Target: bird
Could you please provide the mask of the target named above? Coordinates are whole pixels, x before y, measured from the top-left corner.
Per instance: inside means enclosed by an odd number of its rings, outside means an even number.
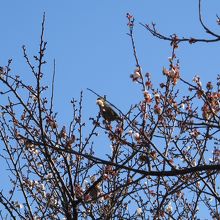
[[[91,197],[91,199],[96,201],[98,197],[100,194],[100,186],[98,185],[96,185],[92,187],[89,193],[89,194]]]
[[[107,121],[109,122],[114,121],[122,121],[122,120],[112,107],[108,104],[104,98],[100,97],[96,100],[96,102],[98,105],[100,109],[100,113],[103,118]]]

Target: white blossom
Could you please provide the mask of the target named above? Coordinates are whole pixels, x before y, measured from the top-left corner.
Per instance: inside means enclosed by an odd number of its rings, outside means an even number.
[[[185,108],[185,104],[183,103],[181,103],[181,107],[184,111]]]
[[[142,208],[137,208],[137,215],[139,215],[140,216],[143,212]]]
[[[128,133],[130,136],[133,134],[133,130],[129,130]]]
[[[195,159],[193,159],[191,163],[191,164],[194,168],[197,164]]]
[[[167,212],[171,213],[173,209],[172,206],[172,205],[170,201],[166,209]]]
[[[155,93],[154,96],[154,98],[157,98],[155,99],[160,98],[160,94],[159,93]]]
[[[201,78],[197,75],[196,74],[193,78],[193,82],[198,82],[200,79]]]
[[[133,77],[134,80],[138,80],[136,79],[140,78],[140,76],[141,76],[139,72],[135,71],[137,72],[134,72]]]
[[[140,138],[140,134],[136,132],[135,134],[134,132],[134,136],[135,140],[138,140]]]

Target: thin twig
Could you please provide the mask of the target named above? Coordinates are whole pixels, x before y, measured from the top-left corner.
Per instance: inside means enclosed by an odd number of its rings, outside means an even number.
[[[50,115],[52,114],[53,108],[53,104],[54,94],[54,90],[55,86],[54,88],[55,81],[56,67],[56,63],[54,58],[53,66],[53,70],[52,83],[51,95],[50,106]]]

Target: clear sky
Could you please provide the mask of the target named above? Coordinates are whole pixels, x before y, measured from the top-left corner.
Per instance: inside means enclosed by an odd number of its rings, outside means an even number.
[[[140,92],[138,87],[130,81],[129,76],[135,67],[129,38],[126,34],[128,30],[127,26],[126,13],[129,12],[134,15],[136,20],[135,35],[138,55],[144,72],[150,72],[156,81],[162,77],[161,72],[162,67],[168,65],[167,59],[170,55],[169,43],[154,38],[137,22],[148,23],[154,21],[157,25],[158,30],[167,35],[175,33],[182,36],[210,37],[203,32],[198,20],[198,1],[187,0],[183,1],[169,0],[165,1],[153,0],[143,1],[139,0],[131,1],[120,0],[102,1],[93,0],[89,1],[80,0],[52,1],[18,1],[9,0],[1,2],[0,25],[1,29],[0,54],[0,66],[6,65],[8,57],[13,59],[13,71],[28,79],[29,73],[24,61],[21,48],[24,43],[30,55],[35,55],[38,49],[41,23],[43,12],[46,12],[46,24],[45,39],[48,43],[47,52],[47,60],[48,64],[45,69],[46,80],[50,81],[52,72],[53,59],[56,58],[56,107],[60,115],[66,116],[71,109],[68,103],[72,97],[78,97],[81,90],[85,90],[85,107],[89,110],[89,114],[97,114],[98,107],[94,104],[96,97],[84,89],[88,87],[93,89],[101,95],[106,94],[108,99],[124,111],[128,109],[131,103],[137,102],[137,97]],[[190,79],[196,74],[200,74],[204,81],[214,80],[220,68],[218,43],[212,44],[199,44],[191,46],[187,43],[181,45],[177,54],[180,59],[182,77]],[[208,3],[204,0],[203,9],[205,20],[217,32],[219,28],[215,22],[220,4],[219,0],[214,0]]]
[[[78,98],[81,90],[84,90],[84,112],[86,118],[97,115],[98,109],[95,103],[96,97],[86,90],[87,86],[101,95],[106,95],[109,100],[125,112],[129,109],[130,105],[138,102],[141,92],[138,86],[131,81],[129,77],[135,67],[135,61],[133,57],[130,40],[126,33],[128,32],[126,14],[128,12],[134,15],[136,24],[134,30],[138,54],[143,71],[151,73],[153,81],[157,82],[162,77],[162,66],[168,66],[168,58],[172,52],[168,42],[162,41],[151,36],[138,22],[149,23],[153,21],[157,24],[158,30],[167,35],[175,33],[179,36],[192,37],[209,37],[200,26],[198,18],[198,0],[187,0],[183,1],[169,0],[164,1],[158,0],[110,0],[106,1],[90,0],[70,0],[60,1],[56,0],[50,1],[40,0],[36,1],[24,0],[17,1],[13,0],[1,1],[0,23],[1,32],[0,39],[0,66],[5,66],[9,58],[13,59],[12,71],[16,74],[22,75],[27,81],[31,79],[30,73],[24,60],[21,47],[26,44],[28,54],[32,56],[37,54],[38,50],[41,24],[43,13],[46,12],[46,22],[45,39],[48,43],[46,59],[48,63],[45,69],[46,81],[50,84],[53,68],[53,59],[56,58],[55,106],[61,120],[69,122],[71,111],[70,101],[73,97]],[[180,60],[181,70],[181,76],[190,81],[195,74],[199,74],[204,82],[215,79],[220,72],[219,51],[219,43],[209,44],[201,43],[193,45],[185,44],[180,45],[177,54]],[[216,14],[220,13],[220,0],[204,1],[203,8],[204,20],[215,32],[220,33],[220,27],[216,25]]]

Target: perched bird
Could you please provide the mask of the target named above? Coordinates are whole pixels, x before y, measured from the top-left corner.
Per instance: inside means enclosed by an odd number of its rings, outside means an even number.
[[[109,122],[117,120],[115,121],[122,121],[122,120],[119,116],[113,109],[110,105],[106,103],[105,99],[101,97],[99,97],[96,102],[98,105],[100,109],[100,113],[105,120]]]
[[[92,200],[97,200],[97,199],[100,194],[100,190],[101,192],[100,187],[99,185],[96,185],[92,187],[89,193],[89,195],[90,195]]]

